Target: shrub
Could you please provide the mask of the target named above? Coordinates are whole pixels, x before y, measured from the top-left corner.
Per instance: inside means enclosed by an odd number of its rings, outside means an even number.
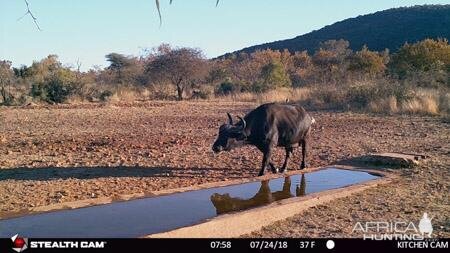
[[[361,50],[356,52],[348,58],[349,64],[348,68],[349,70],[371,76],[375,76],[383,72],[386,68],[383,57],[378,52],[370,51],[365,45]]]
[[[58,103],[60,103],[65,102],[73,90],[73,86],[65,84],[59,80],[52,80],[44,86],[45,89],[47,93],[47,101]]]
[[[221,83],[215,93],[218,95],[225,95],[234,94],[241,91],[240,86],[237,84],[227,81],[222,83]]]
[[[379,95],[378,88],[379,87],[360,85],[356,86],[353,86],[348,89],[346,96],[346,101],[353,107],[359,108],[363,108],[367,106],[371,100],[377,100]]]
[[[52,80],[47,83],[43,84],[33,84],[31,91],[31,96],[50,103],[61,103],[66,101],[73,91],[73,87],[70,85],[66,85],[57,80]]]
[[[272,61],[261,69],[261,74],[262,82],[256,82],[254,85],[254,92],[263,92],[272,89],[283,87],[291,87],[291,81],[285,70],[284,66],[280,62],[276,61]]]
[[[14,96],[3,87],[0,87],[0,96],[1,100],[0,101],[0,105],[13,105],[14,103]]]
[[[393,113],[397,113],[399,110],[397,100],[394,96],[390,96],[387,98],[383,98],[373,101],[369,102],[369,103],[368,107],[369,111],[377,113],[389,113],[389,114]]]
[[[346,94],[345,90],[341,89],[338,89],[334,87],[321,87],[313,90],[312,94],[307,102],[308,105],[321,108],[328,109],[343,109],[347,107]]]
[[[445,38],[436,40],[430,39],[426,39],[413,44],[405,44],[397,53],[393,55],[391,62],[389,64],[389,68],[391,73],[400,77],[401,78],[406,78],[414,75],[419,81],[425,78],[428,81],[420,82],[421,86],[432,87],[427,84],[440,85],[438,84],[445,85],[448,80],[447,74],[450,72],[450,46]],[[429,81],[436,77],[436,81]],[[424,73],[429,73],[429,75],[425,75]]]
[[[99,98],[100,100],[104,102],[108,100],[109,100],[109,99],[113,94],[113,92],[109,90],[104,90],[106,91],[101,92]]]
[[[439,97],[439,111],[445,114],[450,115],[450,93],[446,92],[448,93],[441,93]]]
[[[76,80],[74,73],[67,69],[60,68],[56,70],[48,77],[44,78],[43,82],[33,84],[31,90],[30,94],[33,98],[37,98],[41,100],[45,101],[49,103],[61,103],[66,101],[70,95],[74,93]]]
[[[267,83],[260,82],[256,82],[251,85],[251,90],[249,91],[256,93],[262,93],[266,92],[270,90],[270,86],[267,85]]]
[[[175,89],[173,86],[164,84],[154,84],[150,86],[149,85],[148,89],[150,93],[150,99],[173,100],[177,99],[176,98],[175,93]]]
[[[192,95],[191,98],[194,99],[207,99],[209,98],[211,94],[208,92],[204,90],[197,90],[197,89],[192,91]]]

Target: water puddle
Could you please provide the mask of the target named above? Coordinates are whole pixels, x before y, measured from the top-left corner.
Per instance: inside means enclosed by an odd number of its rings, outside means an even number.
[[[218,215],[252,208],[269,204],[278,200],[305,195],[326,190],[339,188],[379,178],[366,172],[328,168],[300,175],[228,186],[178,193],[167,195],[133,200],[83,208],[38,214],[4,220],[0,220],[0,237],[10,237],[16,234],[26,237],[57,237],[61,238],[80,237],[135,237],[172,230],[178,228],[195,224]]]

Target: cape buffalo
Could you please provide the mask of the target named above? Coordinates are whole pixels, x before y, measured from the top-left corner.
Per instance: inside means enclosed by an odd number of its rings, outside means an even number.
[[[260,106],[246,115],[244,118],[238,117],[240,121],[233,125],[233,120],[231,115],[227,113],[229,122],[220,126],[219,130],[219,134],[212,148],[215,153],[222,151],[230,151],[231,149],[245,145],[255,145],[263,154],[262,166],[258,176],[263,175],[266,168],[270,166],[271,170],[276,174],[277,170],[270,160],[273,149],[277,146],[284,147],[286,152],[285,160],[281,168],[280,172],[285,172],[289,157],[292,152],[294,147],[302,146],[302,161],[299,169],[304,169],[306,166],[305,161],[306,155],[307,141],[312,125],[315,121],[300,105],[290,104],[268,103]]]

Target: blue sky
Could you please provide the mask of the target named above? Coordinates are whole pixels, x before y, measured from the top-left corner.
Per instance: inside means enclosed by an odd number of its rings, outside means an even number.
[[[162,5],[163,24],[160,28],[154,0],[28,0],[32,9],[43,31],[38,31],[28,16],[19,21],[17,20],[26,11],[24,0],[0,0],[0,59],[12,60],[14,66],[29,65],[35,60],[41,59],[50,54],[58,54],[63,64],[74,65],[78,58],[84,70],[89,69],[94,65],[107,66],[104,56],[112,51],[129,55],[139,55],[143,48],[151,48],[163,43],[169,43],[176,46],[200,47],[208,57],[213,57],[232,51],[257,44],[290,38],[300,35],[344,19],[395,7],[425,4],[449,4],[449,1],[374,0],[318,0],[314,1],[300,0],[222,0],[216,9],[214,0],[173,0],[173,4],[169,5],[167,0],[160,0]]]

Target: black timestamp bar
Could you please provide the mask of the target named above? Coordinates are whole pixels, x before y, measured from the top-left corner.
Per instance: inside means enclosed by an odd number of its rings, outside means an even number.
[[[448,238],[432,238],[424,240],[399,241],[397,240],[368,240],[360,239],[324,238],[233,238],[197,239],[124,239],[102,238],[26,238],[27,250],[34,253],[45,252],[49,252],[53,253],[60,252],[68,253],[69,252],[84,253],[93,252],[97,253],[108,252],[130,252],[134,251],[138,252],[142,251],[161,252],[177,252],[190,251],[198,253],[209,252],[280,252],[301,252],[318,252],[323,253],[350,252],[356,250],[383,252],[387,251],[414,252],[448,252],[449,245]],[[17,247],[10,238],[0,238],[0,252],[17,252],[13,249]]]

